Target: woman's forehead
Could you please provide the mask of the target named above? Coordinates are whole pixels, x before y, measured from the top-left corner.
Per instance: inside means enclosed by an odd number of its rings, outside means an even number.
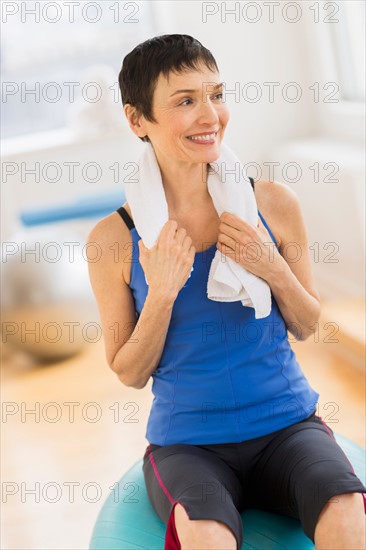
[[[170,71],[167,77],[161,73],[160,74],[156,84],[155,91],[159,93],[160,92],[172,94],[180,89],[194,90],[195,89],[201,89],[203,83],[219,84],[219,74],[215,71],[213,71],[203,66],[200,70],[191,69],[182,71],[178,73],[174,71]]]

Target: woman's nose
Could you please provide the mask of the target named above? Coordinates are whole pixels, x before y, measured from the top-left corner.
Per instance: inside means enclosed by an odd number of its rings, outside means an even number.
[[[206,100],[208,101],[202,101],[200,107],[199,118],[199,122],[213,123],[218,121],[219,117],[215,107],[210,100]]]

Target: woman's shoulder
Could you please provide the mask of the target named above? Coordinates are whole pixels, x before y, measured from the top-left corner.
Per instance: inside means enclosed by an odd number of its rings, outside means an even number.
[[[264,207],[268,210],[271,206],[274,211],[279,208],[283,208],[291,204],[297,197],[296,193],[287,185],[273,180],[260,180],[255,182],[255,194],[259,210],[260,206]]]
[[[292,225],[298,221],[300,209],[300,203],[297,195],[288,185],[272,180],[260,180],[255,183],[255,195],[258,209],[266,221],[279,245],[283,242],[287,242],[286,233],[286,229],[290,224]]]
[[[126,254],[130,253],[130,248],[125,244],[131,242],[131,234],[126,224],[117,211],[115,211],[99,220],[89,233],[87,240],[89,245],[93,245],[99,250],[99,254],[103,257],[103,266],[109,265],[112,268],[120,269],[120,265],[124,266],[129,262],[124,262],[124,258]]]
[[[110,243],[111,240],[116,241],[124,241],[129,238],[129,231],[125,223],[120,215],[116,210],[110,214],[99,220],[93,228],[90,233],[89,237],[92,236],[98,237],[98,239],[102,240],[106,243]]]

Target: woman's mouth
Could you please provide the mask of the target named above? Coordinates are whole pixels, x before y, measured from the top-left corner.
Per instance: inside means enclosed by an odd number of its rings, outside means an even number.
[[[217,135],[217,132],[213,132],[215,133],[204,134],[191,136],[187,136],[187,140],[188,139],[195,143],[200,144],[211,144],[215,142],[215,139]]]

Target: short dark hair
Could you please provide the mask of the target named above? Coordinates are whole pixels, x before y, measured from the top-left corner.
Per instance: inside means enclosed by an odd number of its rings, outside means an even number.
[[[198,70],[202,64],[212,71],[219,71],[217,64],[211,52],[196,39],[186,34],[166,34],[156,36],[141,43],[125,56],[119,76],[119,85],[121,93],[122,105],[130,104],[136,107],[138,114],[143,116],[151,122],[156,122],[153,116],[152,107],[153,96],[156,83],[161,73],[167,78],[170,72],[180,73],[189,70]],[[139,138],[143,141],[150,141],[148,137]]]

